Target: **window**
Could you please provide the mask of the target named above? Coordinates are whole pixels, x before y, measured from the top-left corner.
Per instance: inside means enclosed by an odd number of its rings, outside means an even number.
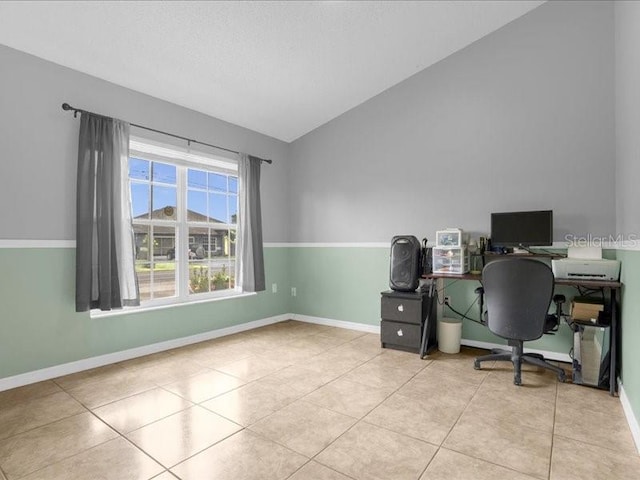
[[[236,238],[238,214],[238,187],[237,166],[235,162],[146,143],[131,139],[128,180],[130,194],[136,258],[136,272],[139,284],[141,303],[147,305],[184,302],[233,294],[240,290],[236,284]]]

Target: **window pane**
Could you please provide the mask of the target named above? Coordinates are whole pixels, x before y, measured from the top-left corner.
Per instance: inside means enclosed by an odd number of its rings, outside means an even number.
[[[210,265],[211,287],[212,291],[226,290],[235,286],[235,258],[231,261],[230,254],[235,255],[235,230],[230,238],[230,231],[223,229],[212,229],[210,235],[212,247]]]
[[[209,240],[209,231],[208,227],[190,227],[188,236],[190,241],[189,250],[189,293],[194,294],[210,292],[210,284],[209,265],[208,260],[210,247]]]
[[[136,272],[138,281],[141,301],[147,300],[151,299],[151,272],[150,268],[151,250],[149,240],[150,239],[149,226],[133,225],[134,232]]]
[[[152,167],[153,174],[151,179],[155,182],[158,182],[176,185],[176,166],[157,162],[153,162]]]
[[[208,173],[208,188],[210,191],[227,192],[227,176],[214,173]]]
[[[187,194],[187,221],[208,222],[207,211],[207,194],[203,191],[199,191],[189,190]]]
[[[207,175],[205,171],[200,170],[188,169],[188,187],[193,188],[207,189]]]
[[[228,223],[227,204],[227,200],[226,195],[221,194],[209,193],[209,221],[216,223]]]
[[[142,219],[148,219],[149,215],[149,183],[131,183],[131,195],[132,217],[135,219],[139,218]]]
[[[176,267],[175,234],[175,228],[163,226],[155,226],[153,229],[153,260],[151,266],[151,273],[153,282],[152,289],[152,298],[162,298],[176,295]]]
[[[176,200],[177,196],[175,187],[169,187],[155,186],[152,187],[152,202],[153,206],[152,217],[153,220],[176,220]]]
[[[238,180],[237,177],[234,177],[230,176],[229,178],[228,176],[229,186],[229,192],[233,193],[237,193],[238,192],[237,188],[238,184]]]
[[[238,218],[237,219],[238,211],[238,201],[237,196],[233,195],[231,195],[227,198],[229,198],[229,211],[230,219],[229,223],[233,224],[237,224]]]
[[[149,180],[149,162],[145,160],[134,158],[129,158],[129,177],[133,179]]]
[[[191,260],[199,260],[206,259],[210,256],[209,229],[206,227],[189,227],[189,234],[190,243],[189,248],[189,255]]]

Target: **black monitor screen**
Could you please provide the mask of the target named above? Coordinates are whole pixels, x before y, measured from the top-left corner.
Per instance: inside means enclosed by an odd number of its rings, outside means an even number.
[[[533,246],[550,246],[553,242],[553,215],[551,210],[543,211],[509,212],[491,214],[491,241],[493,246],[504,247]]]

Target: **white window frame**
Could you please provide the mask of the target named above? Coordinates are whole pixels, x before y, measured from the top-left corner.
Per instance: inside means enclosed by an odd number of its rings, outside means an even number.
[[[198,169],[216,173],[238,176],[238,164],[236,160],[201,152],[194,152],[178,147],[131,136],[129,158],[138,158],[152,162],[160,162],[176,166],[176,220],[143,219],[133,220],[137,225],[175,226],[175,296],[144,300],[139,307],[125,307],[124,311],[134,311],[152,309],[159,307],[196,303],[235,297],[248,294],[242,292],[237,273],[240,256],[237,243],[234,278],[236,282],[234,287],[223,290],[193,294],[189,294],[189,259],[185,256],[190,244],[189,226],[204,226],[205,224],[187,220],[187,168]],[[236,229],[236,239],[238,224],[214,224],[206,223],[207,228]],[[130,182],[127,169],[125,192],[130,193]],[[153,212],[153,205],[149,204],[149,211]],[[151,275],[151,285],[153,289],[153,275]]]

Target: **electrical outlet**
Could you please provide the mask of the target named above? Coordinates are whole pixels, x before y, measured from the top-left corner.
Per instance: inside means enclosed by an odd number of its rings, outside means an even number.
[[[451,296],[445,296],[444,299],[444,304],[448,304],[449,306],[453,306],[452,304],[452,300]]]
[[[296,297],[297,295],[297,291],[296,287],[291,287],[291,295],[292,297]]]
[[[277,283],[273,283],[272,286],[272,293],[277,293]]]

